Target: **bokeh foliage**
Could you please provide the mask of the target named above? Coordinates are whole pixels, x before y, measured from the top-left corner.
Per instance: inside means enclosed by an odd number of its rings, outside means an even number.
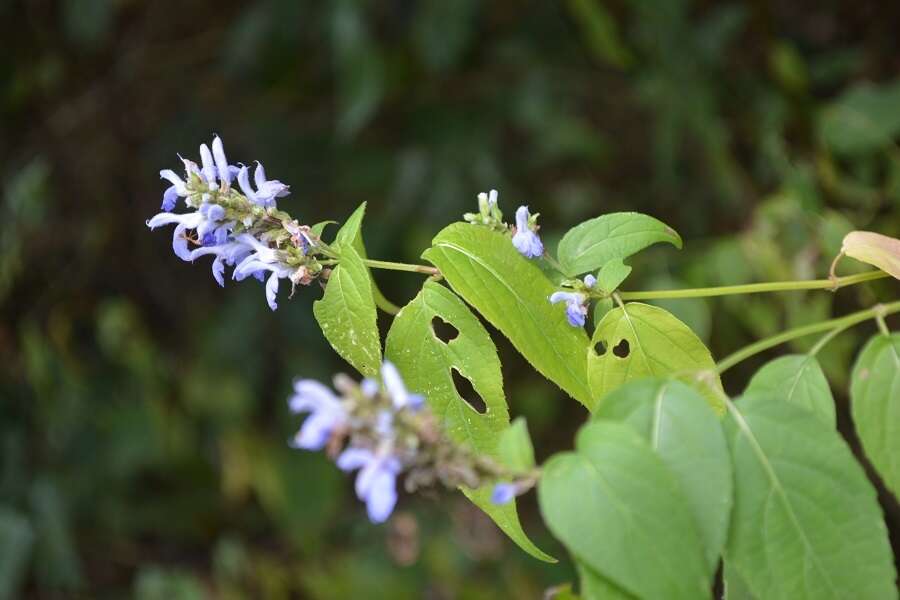
[[[657,246],[635,260],[630,286],[649,289],[823,276],[845,233],[857,227],[896,235],[900,228],[900,80],[899,5],[872,0],[816,3],[565,0],[559,2],[391,1],[163,3],[128,0],[1,1],[0,148],[3,158],[0,239],[0,597],[75,595],[142,598],[361,597],[377,590],[386,597],[538,597],[544,588],[573,579],[566,567],[540,565],[514,548],[461,497],[401,499],[402,512],[385,528],[368,525],[346,481],[325,458],[290,450],[284,443],[297,425],[284,406],[293,376],[326,378],[343,366],[315,326],[310,307],[321,291],[303,288],[274,315],[252,282],[218,289],[204,265],[183,264],[171,255],[167,235],[148,233],[143,222],[157,210],[163,186],[155,176],[218,132],[238,161],[262,160],[271,174],[293,186],[284,208],[308,222],[345,218],[367,200],[366,245],[372,257],[414,261],[441,227],[475,206],[475,194],[496,186],[508,211],[521,202],[542,213],[543,236],[554,245],[566,227],[605,212],[634,209],[657,216],[683,234],[685,250]],[[896,295],[896,282],[878,282],[842,291],[658,302],[690,325],[718,357],[756,338]],[[533,372],[498,335],[512,415],[526,415],[540,456],[567,447],[586,412]],[[846,393],[852,357],[869,332],[862,328],[839,337],[818,356],[838,401],[838,425],[848,435]],[[379,286],[397,304],[415,296],[419,275],[378,273]],[[524,521],[540,546],[563,555],[536,522],[533,499],[523,504]],[[723,385],[734,394],[772,353],[728,373]],[[881,498],[897,553],[900,513],[890,495]]]

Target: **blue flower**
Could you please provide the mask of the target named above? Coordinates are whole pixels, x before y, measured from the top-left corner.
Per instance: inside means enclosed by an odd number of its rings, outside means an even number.
[[[186,235],[187,231],[196,229],[202,225],[205,221],[205,217],[199,212],[194,212],[182,214],[176,214],[167,212],[163,212],[156,215],[146,222],[147,225],[151,230],[163,225],[176,224],[173,234],[173,250],[176,255],[183,260],[187,261],[191,260],[191,253],[188,247],[188,241]]]
[[[178,197],[186,197],[188,193],[185,182],[176,174],[170,169],[165,169],[160,171],[160,177],[168,181],[172,184],[164,192],[161,209],[166,212],[171,212],[175,207]]]
[[[233,266],[242,260],[253,251],[253,248],[245,243],[234,240],[230,240],[203,246],[194,250],[189,254],[192,261],[201,256],[207,255],[211,255],[215,256],[212,266],[213,276],[220,286],[224,287],[224,269],[226,265]]]
[[[382,523],[391,515],[397,501],[396,478],[402,468],[401,461],[384,449],[376,453],[364,448],[349,447],[337,458],[337,466],[344,471],[360,470],[355,483],[355,490],[358,498],[366,503],[369,519],[374,523]]]
[[[251,275],[259,277],[259,273],[265,271],[271,272],[265,286],[267,302],[272,311],[276,310],[278,305],[276,299],[280,278],[289,278],[294,274],[295,269],[281,262],[277,251],[248,234],[241,234],[236,237],[236,240],[250,247],[252,252],[241,261],[236,267],[233,274],[233,278],[239,281]]]
[[[494,486],[491,497],[492,503],[500,505],[505,504],[511,501],[515,498],[517,490],[515,484],[511,483],[499,483]]]
[[[295,393],[289,400],[289,409],[295,413],[309,413],[300,429],[291,442],[292,447],[310,450],[320,450],[326,445],[333,432],[345,424],[348,416],[340,400],[329,388],[314,380],[299,380],[294,383]]]
[[[588,288],[592,288],[596,285],[597,281],[596,277],[592,274],[588,274],[583,278],[584,285]]]
[[[587,312],[587,295],[579,292],[571,292],[557,291],[549,297],[549,301],[553,304],[561,302],[566,302],[566,313],[568,321],[573,327],[583,327],[585,323]]]
[[[228,164],[224,150],[222,140],[217,134],[212,143],[212,154],[217,174],[223,188],[227,189],[229,187],[233,177],[237,171],[237,167]]]
[[[385,361],[382,366],[381,372],[384,385],[387,392],[391,399],[395,409],[399,410],[408,408],[414,411],[418,410],[424,405],[424,397],[419,394],[410,394],[406,388],[404,383],[396,367],[390,361]]]
[[[237,177],[241,189],[249,200],[255,204],[265,207],[275,207],[275,198],[287,196],[289,193],[289,186],[277,180],[267,180],[264,169],[261,163],[257,162],[257,166],[254,175],[255,184],[257,189],[254,191],[249,181],[249,170],[247,166],[242,166],[238,172]]]
[[[532,228],[530,221],[531,217],[527,206],[520,206],[516,212],[516,231],[512,239],[512,243],[519,252],[527,258],[537,258],[543,255],[544,250],[543,245],[539,237]]]

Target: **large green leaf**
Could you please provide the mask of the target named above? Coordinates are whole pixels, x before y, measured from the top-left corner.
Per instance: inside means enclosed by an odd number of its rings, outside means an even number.
[[[376,311],[369,272],[353,246],[342,246],[340,263],[334,268],[330,276],[322,299],[314,303],[313,312],[326,338],[338,354],[365,376],[374,377],[378,374],[381,362],[381,348]]]
[[[777,358],[767,363],[753,375],[744,393],[770,393],[786,401],[814,412],[832,427],[836,426],[835,406],[832,394],[822,369],[813,355],[785,355]]]
[[[867,82],[856,86],[825,108],[819,122],[819,133],[824,142],[835,152],[843,154],[852,154],[870,152],[890,145],[894,137],[900,134],[900,113],[897,109],[900,104],[900,81],[878,87]]]
[[[811,413],[771,395],[748,395],[738,401],[725,425],[735,471],[735,500],[725,557],[749,586],[754,596],[768,600],[831,599],[885,600],[897,597],[893,559],[875,491],[839,433]]]
[[[386,341],[386,357],[397,366],[410,390],[424,394],[431,409],[440,418],[444,428],[452,439],[468,446],[480,454],[500,458],[499,439],[504,432],[509,430],[509,416],[503,388],[501,366],[495,347],[486,330],[461,300],[440,284],[428,280],[420,292],[395,318]],[[492,503],[490,485],[473,490],[464,488],[464,493],[493,519],[504,532],[528,553],[542,560],[551,561],[555,560],[535,546],[523,531],[518,518],[515,502],[499,505]],[[460,395],[454,384],[452,370],[469,380],[485,404],[486,411],[481,415]],[[438,338],[433,328],[435,317],[457,329],[458,335],[446,343]],[[522,457],[521,438],[514,434],[509,444],[521,447],[514,453]],[[523,423],[513,432],[527,436]],[[517,437],[519,444],[511,444]]]
[[[588,378],[594,402],[599,402],[610,392],[629,381],[650,376],[661,377],[674,376],[697,387],[715,409],[721,412],[724,408],[718,393],[722,388],[710,352],[692,331],[670,313],[658,307],[640,303],[630,303],[607,312],[596,328],[591,341],[592,347],[588,354]]]
[[[536,262],[527,260],[516,251],[507,235],[474,225],[458,223],[449,226],[439,233],[423,257],[439,268],[453,289],[505,335],[522,355],[541,373],[590,409],[592,405],[586,374],[588,339],[583,329],[569,326],[563,311],[554,309],[547,299],[557,288],[544,274]]]
[[[724,600],[759,600],[752,593],[749,586],[741,575],[731,565],[730,561],[724,561],[722,575],[724,591]]]
[[[682,240],[676,231],[655,218],[637,212],[623,212],[603,215],[581,223],[567,232],[558,245],[558,260],[568,275],[573,276],[598,269],[613,259],[624,259],[655,243],[668,242],[681,249]]]
[[[576,558],[612,584],[640,598],[695,599],[709,596],[707,568],[699,535],[690,509],[674,476],[648,443],[627,425],[605,421],[595,421],[584,426],[576,436],[576,452],[555,455],[545,465],[539,485],[539,501],[542,514],[548,526]]]
[[[582,562],[576,561],[576,567],[579,577],[581,597],[587,600],[635,600],[635,597],[610,582]]]
[[[889,336],[877,335],[866,344],[857,361],[852,373],[850,394],[853,420],[866,454],[888,487],[896,497],[900,499],[900,333]]]
[[[362,259],[366,259],[367,255],[361,230],[362,222],[364,216],[367,203],[363,202],[347,220],[337,233],[335,238],[334,245],[339,248],[342,245],[349,245],[353,247]],[[374,299],[377,306],[386,312],[396,314],[399,308],[388,300],[381,292],[370,271],[370,278],[372,282],[372,287]]]
[[[626,384],[610,394],[596,407],[593,418],[623,422],[631,426],[650,444],[676,478],[691,510],[705,550],[708,578],[715,574],[727,534],[732,501],[732,473],[730,456],[719,418],[699,393],[677,380],[643,379]]]

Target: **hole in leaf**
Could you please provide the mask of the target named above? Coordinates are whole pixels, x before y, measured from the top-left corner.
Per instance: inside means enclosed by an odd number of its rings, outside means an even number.
[[[486,404],[482,398],[474,388],[470,380],[462,375],[454,368],[450,370],[455,388],[460,397],[479,414],[484,414],[488,411]]]
[[[607,350],[607,343],[602,340],[597,342],[594,346],[594,351],[598,356],[602,356],[606,354]]]
[[[458,337],[459,331],[457,328],[443,320],[440,317],[436,316],[431,320],[431,327],[436,337],[445,344]]]
[[[628,341],[623,338],[613,349],[613,354],[620,358],[627,358],[630,352],[630,347]]]

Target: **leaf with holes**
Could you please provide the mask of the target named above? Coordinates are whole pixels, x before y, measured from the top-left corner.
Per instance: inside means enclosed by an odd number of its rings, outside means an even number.
[[[419,294],[398,313],[387,336],[385,357],[396,364],[410,390],[424,394],[430,407],[452,439],[483,455],[499,458],[498,438],[509,430],[509,415],[503,389],[501,366],[495,347],[486,330],[461,300],[444,286],[428,280]],[[491,489],[489,485],[475,490],[463,489],[466,496],[487,513],[510,538],[532,556],[547,561],[555,560],[534,545],[521,528],[514,502],[498,506],[490,501]],[[454,372],[467,379],[480,397],[482,410],[476,410],[459,392],[454,382]],[[458,333],[446,343],[436,335],[432,325],[435,320],[442,320]]]
[[[773,394],[788,402],[814,412],[832,427],[836,427],[835,405],[828,383],[822,370],[814,356],[806,355],[787,355],[775,359],[767,363],[754,374],[745,390],[745,394],[758,392]]]
[[[588,358],[588,378],[595,404],[610,392],[629,381],[650,376],[663,377],[672,375],[696,387],[717,411],[722,412],[724,407],[719,396],[722,391],[720,379],[715,372],[715,364],[708,350],[692,331],[670,313],[658,307],[640,303],[630,303],[607,312],[595,329]]]
[[[363,202],[347,220],[337,233],[333,245],[339,249],[341,245],[348,245],[353,247],[361,259],[366,259],[367,255],[361,229],[367,203]],[[372,285],[373,295],[376,305],[383,310],[390,313],[395,313],[400,309],[383,296],[369,269],[369,274]]]
[[[836,430],[805,410],[771,395],[753,394],[739,399],[726,420],[726,435],[731,451],[735,476],[735,500],[725,558],[746,582],[754,596],[768,600],[811,598],[897,599],[893,559],[876,492],[850,450]]]
[[[732,502],[732,477],[730,456],[719,419],[702,396],[695,390],[676,380],[643,379],[626,384],[610,394],[596,407],[592,420],[609,420],[625,423],[637,431],[652,447],[676,478],[691,511],[705,549],[707,573],[711,585],[726,538]]]
[[[851,398],[852,417],[866,454],[888,488],[900,499],[900,334],[896,333],[889,336],[876,335],[866,344],[853,369],[850,392]]]
[[[592,404],[587,382],[586,359],[589,339],[583,329],[570,327],[563,312],[549,303],[548,297],[558,289],[544,274],[536,262],[527,260],[516,251],[507,235],[474,225],[458,223],[445,228],[433,241],[433,247],[424,252],[423,257],[439,268],[451,287],[509,339],[518,351],[541,373],[573,397],[590,408]]]
[[[639,598],[697,599],[709,596],[708,569],[692,514],[675,478],[662,460],[630,426],[608,421],[593,421],[580,429],[576,437],[575,451],[554,455],[544,466],[538,489],[538,496],[541,512],[551,532],[561,540],[574,557],[614,585]]]
[[[845,236],[842,244],[841,253],[860,261],[873,266],[889,274],[896,279],[900,279],[900,240],[877,233],[864,231],[852,231]]]
[[[314,303],[313,312],[326,338],[338,354],[365,376],[374,377],[378,375],[381,363],[381,345],[376,319],[376,312],[370,277],[368,270],[355,250],[349,246],[343,246],[340,262],[331,273],[322,299]]]
[[[610,261],[616,259],[624,259],[655,243],[668,242],[680,249],[682,245],[682,240],[676,231],[655,218],[636,212],[609,213],[583,222],[567,232],[558,245],[558,259],[567,275],[574,276],[598,269]]]

